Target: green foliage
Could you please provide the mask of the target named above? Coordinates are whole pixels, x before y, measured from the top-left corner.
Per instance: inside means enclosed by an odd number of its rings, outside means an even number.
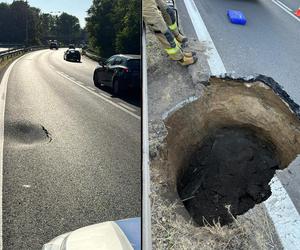
[[[24,1],[14,1],[12,4],[0,3],[0,43],[20,44],[37,45],[42,43],[46,44],[48,40],[57,40],[66,44],[79,42],[85,38],[85,31],[80,28],[79,21],[77,17],[64,13],[59,16],[43,13],[38,8],[32,7]]]
[[[94,0],[92,6],[88,11],[87,26],[86,26],[89,36],[89,44],[103,57],[107,57],[117,53],[127,53],[140,54],[140,40],[141,34],[140,30],[141,20],[140,12],[141,2],[140,0]]]
[[[79,21],[77,17],[73,16],[70,15],[66,13],[62,13],[57,19],[56,26],[58,37],[59,40],[64,42],[65,43],[72,43],[80,38],[80,33],[81,31]]]

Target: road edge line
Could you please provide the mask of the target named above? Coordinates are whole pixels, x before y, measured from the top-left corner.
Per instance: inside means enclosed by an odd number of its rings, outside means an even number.
[[[275,4],[284,11],[292,17],[299,22],[300,22],[300,19],[297,17],[287,9],[280,4],[281,2],[279,4],[279,1],[272,0],[273,3]]]
[[[222,60],[216,48],[208,31],[202,18],[194,1],[195,0],[184,0],[184,3],[192,23],[196,34],[199,41],[207,45],[208,47],[207,54],[208,58],[207,59],[210,69],[211,73],[214,75],[220,75],[226,73],[226,70]]]
[[[16,63],[25,56],[26,56],[26,54],[22,56],[13,61],[6,70],[0,82],[0,235],[0,250],[4,249],[3,248],[3,206],[2,208],[3,200],[3,162],[4,156],[3,158],[4,148],[4,138],[5,110],[6,102],[7,86],[11,71]]]
[[[270,183],[272,193],[270,197],[263,203],[267,210],[269,216],[273,223],[279,239],[285,250],[293,250],[300,245],[300,217],[294,205],[287,192],[275,174]],[[226,70],[222,60],[214,44],[202,18],[195,4],[194,0],[184,0],[187,11],[191,20],[199,41],[210,44],[211,48],[211,55],[213,58],[208,57],[208,63],[212,74],[219,75],[226,73]],[[283,221],[284,216],[290,220]],[[271,1],[284,9],[273,0]]]
[[[269,215],[275,226],[276,231],[283,247],[287,250],[292,250],[297,249],[300,245],[300,217],[298,212],[292,201],[289,196],[284,187],[281,183],[277,176],[274,176],[270,183],[272,194],[264,203]]]

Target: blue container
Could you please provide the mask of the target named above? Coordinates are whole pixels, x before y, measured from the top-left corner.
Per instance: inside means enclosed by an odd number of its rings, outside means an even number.
[[[229,19],[232,22],[230,23],[236,24],[245,25],[247,21],[245,16],[241,11],[233,10],[228,10],[227,13],[227,15]]]

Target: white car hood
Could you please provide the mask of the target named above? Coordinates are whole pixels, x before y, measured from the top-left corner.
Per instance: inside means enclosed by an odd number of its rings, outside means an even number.
[[[99,224],[88,226],[60,236],[54,239],[48,243],[44,245],[43,250],[106,250],[134,250],[127,238],[123,232],[115,222],[105,222]]]

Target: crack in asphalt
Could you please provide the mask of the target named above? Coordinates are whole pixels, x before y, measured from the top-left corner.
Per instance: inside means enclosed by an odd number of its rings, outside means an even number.
[[[47,143],[49,143],[53,140],[52,137],[51,133],[42,125],[40,125],[45,133],[46,135],[49,140],[49,142]]]

